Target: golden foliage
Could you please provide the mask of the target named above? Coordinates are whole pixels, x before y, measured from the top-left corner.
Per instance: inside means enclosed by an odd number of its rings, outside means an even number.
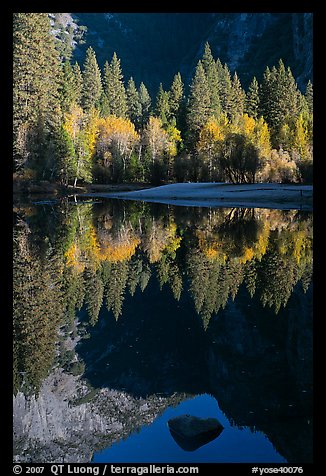
[[[197,145],[197,150],[201,152],[208,152],[212,150],[218,143],[224,140],[228,123],[227,123],[223,117],[221,120],[217,120],[214,118],[210,118],[206,123],[201,129],[199,135],[199,139]]]
[[[147,234],[143,244],[143,247],[148,256],[150,263],[154,263],[159,261],[161,257],[163,252],[165,252],[169,254],[173,254],[181,245],[182,237],[176,235],[177,229],[175,222],[170,222],[168,226],[165,227],[159,223],[153,222],[151,228]]]
[[[84,120],[84,115],[83,111],[81,107],[75,105],[71,108],[70,112],[65,113],[63,127],[73,140],[75,140],[82,128]]]
[[[221,264],[225,264],[227,259],[227,255],[223,248],[223,243],[219,239],[218,234],[205,230],[206,231],[201,230],[197,230],[196,235],[198,239],[198,244],[199,248],[203,253],[205,257],[211,261],[217,261],[221,263]]]
[[[100,118],[97,123],[98,129],[97,150],[102,154],[111,147],[115,146],[120,154],[124,155],[131,152],[134,145],[139,139],[139,136],[131,120],[111,115],[104,118]]]
[[[73,268],[78,274],[84,271],[85,267],[85,262],[84,264],[81,260],[81,253],[79,248],[75,242],[73,242],[65,253],[66,263],[67,266]]]
[[[137,246],[141,243],[139,238],[133,238],[128,240],[125,242],[115,243],[111,242],[107,243],[100,251],[100,257],[101,261],[109,261],[114,263],[128,260],[135,254]]]

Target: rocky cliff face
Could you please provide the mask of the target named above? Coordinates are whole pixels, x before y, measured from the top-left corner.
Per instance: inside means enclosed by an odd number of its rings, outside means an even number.
[[[105,60],[110,60],[114,50],[121,59],[125,77],[133,76],[137,83],[143,81],[155,95],[160,81],[166,89],[170,86],[174,74],[180,70],[186,84],[190,80],[197,62],[202,54],[205,42],[209,41],[215,58],[219,57],[222,62],[227,62],[232,72],[237,70],[244,86],[248,85],[254,75],[260,78],[266,66],[276,64],[281,57],[291,69],[303,90],[308,79],[312,79],[312,13],[306,13],[139,13],[72,13],[72,17],[88,28],[85,44],[75,50],[75,58],[82,62],[86,49],[91,45],[96,52],[101,67]]]

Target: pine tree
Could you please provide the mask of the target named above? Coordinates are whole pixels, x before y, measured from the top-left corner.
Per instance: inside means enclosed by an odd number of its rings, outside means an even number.
[[[299,98],[297,85],[290,68],[286,69],[282,60],[280,60],[277,69],[274,65],[272,69],[266,68],[261,89],[261,104],[262,114],[272,130],[272,136],[275,147],[277,144],[277,137],[281,127],[285,124],[289,124],[296,119],[299,113]]]
[[[256,120],[258,118],[259,112],[260,103],[259,94],[259,86],[256,78],[255,76],[249,86],[246,98],[245,109],[245,111],[248,115]]]
[[[103,84],[103,91],[107,98],[108,102],[109,113],[118,117],[126,118],[127,114],[127,101],[125,87],[123,81],[123,75],[121,70],[120,61],[114,52],[110,65],[106,62],[104,67]]]
[[[13,122],[15,167],[22,168],[29,158],[38,169],[41,176],[46,175],[46,164],[43,157],[44,149],[51,141],[60,125],[61,117],[59,90],[62,80],[58,53],[55,48],[55,40],[50,30],[50,24],[48,14],[44,13],[14,13],[13,20]]]
[[[174,77],[169,93],[169,101],[170,111],[171,115],[175,117],[177,126],[179,126],[181,113],[182,104],[184,95],[184,87],[180,73],[177,73]]]
[[[208,87],[210,92],[210,115],[218,118],[221,113],[221,107],[219,93],[219,79],[218,75],[217,66],[212,55],[210,47],[206,41],[204,52],[202,59],[202,63],[204,68],[207,80]]]
[[[241,117],[243,115],[245,103],[245,94],[241,86],[241,84],[236,72],[235,72],[232,79],[230,95],[229,102],[229,117],[233,122],[237,117]]]
[[[63,84],[61,90],[61,102],[62,112],[66,112],[70,111],[72,105],[76,103],[76,89],[75,76],[71,65],[69,61],[66,61],[63,65]]]
[[[164,90],[162,84],[163,83],[160,83],[158,93],[156,99],[156,115],[161,119],[162,123],[162,124],[166,126],[169,120],[170,116],[169,96],[169,92],[165,91]]]
[[[306,87],[305,96],[307,102],[308,108],[310,114],[313,114],[313,86],[310,80],[309,80]]]
[[[83,76],[83,84],[81,104],[85,111],[89,111],[91,108],[98,107],[102,91],[101,74],[97,61],[95,53],[91,46],[87,49],[82,76]]]
[[[221,107],[221,113],[229,116],[229,111],[230,107],[229,105],[230,101],[231,87],[232,85],[230,72],[226,63],[224,67],[218,58],[216,62],[216,67],[218,79],[218,85],[219,95]]]
[[[81,71],[78,62],[75,62],[75,63],[72,68],[74,76],[75,97],[76,104],[79,106],[81,105],[81,101],[83,85],[83,79]]]
[[[138,129],[140,125],[142,106],[140,100],[138,91],[135,85],[133,78],[131,77],[128,82],[126,91],[127,99],[128,115],[130,119],[134,124]]]
[[[101,95],[100,100],[100,109],[101,115],[102,117],[106,117],[110,115],[111,114],[109,96],[108,98],[107,89],[108,89],[107,85],[109,84],[110,80],[110,69],[108,61],[106,61],[104,65],[103,72],[103,86]]]
[[[197,141],[198,135],[201,128],[207,121],[210,116],[210,93],[204,69],[201,61],[199,60],[194,77],[190,86],[190,93],[188,103],[187,122],[191,140]]]
[[[276,69],[277,68],[273,67],[273,73],[267,65],[263,75],[263,80],[260,86],[259,97],[260,95],[260,105],[259,112],[261,116],[263,116],[266,121],[270,124],[270,112],[274,98],[274,94],[275,88],[274,86],[276,73]]]
[[[141,126],[144,127],[148,120],[150,112],[151,102],[151,98],[146,87],[142,81],[139,88],[139,99],[142,107],[141,114]]]

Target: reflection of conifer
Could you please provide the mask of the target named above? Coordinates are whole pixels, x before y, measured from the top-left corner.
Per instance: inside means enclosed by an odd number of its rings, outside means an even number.
[[[167,256],[167,255],[163,254],[160,260],[156,263],[157,276],[159,283],[160,289],[161,291],[163,286],[168,280],[170,264],[170,260]]]
[[[58,269],[54,260],[41,261],[33,250],[28,238],[28,229],[25,227],[20,229],[15,235],[13,263],[13,281],[14,285],[13,292],[13,326],[15,357],[14,361],[16,368],[14,373],[16,389],[23,382],[25,391],[38,392],[43,380],[47,375],[53,364],[55,355],[55,343],[57,339],[57,327],[61,320],[63,312],[62,299],[59,280],[57,278]]]
[[[312,267],[308,265],[309,266],[305,266],[304,270],[301,277],[301,284],[304,292],[306,293],[312,281]]]
[[[148,284],[149,280],[151,276],[151,271],[150,267],[146,262],[142,267],[142,271],[140,277],[140,282],[139,282],[142,293],[146,288]]]
[[[104,287],[100,275],[91,269],[87,269],[84,271],[85,293],[85,302],[89,316],[91,326],[94,326],[97,322],[103,299],[103,291]]]
[[[127,261],[121,261],[116,263],[112,263],[111,272],[107,284],[105,295],[107,302],[107,306],[108,310],[112,310],[114,316],[116,321],[122,313],[122,307],[124,299],[124,296],[128,278],[129,267]]]
[[[80,310],[83,304],[84,300],[84,285],[83,274],[79,274],[74,272],[71,268],[65,268],[63,276],[63,281],[64,301],[66,312],[66,319],[68,331],[72,328],[75,316],[76,309]]]
[[[291,295],[293,288],[296,283],[296,279],[295,264],[293,260],[286,259],[286,257],[281,255],[275,251],[268,253],[262,258],[258,282],[261,300],[264,306],[274,307],[276,314],[278,313],[281,307],[286,305]]]
[[[236,260],[230,260],[228,263],[227,268],[228,266],[228,272],[227,272],[230,285],[230,291],[229,291],[232,298],[234,300],[238,292],[239,288],[243,281],[244,277],[244,265]]]
[[[181,294],[183,287],[183,282],[181,273],[179,268],[176,263],[172,262],[170,266],[169,271],[168,281],[170,285],[174,298],[178,301],[180,300]]]
[[[255,260],[251,260],[246,264],[245,273],[245,283],[248,291],[251,298],[254,296],[256,289],[257,271],[256,266],[256,262]]]
[[[134,296],[138,284],[139,284],[141,276],[142,270],[142,262],[140,258],[134,255],[131,260],[129,267],[128,287],[130,292],[131,296]]]

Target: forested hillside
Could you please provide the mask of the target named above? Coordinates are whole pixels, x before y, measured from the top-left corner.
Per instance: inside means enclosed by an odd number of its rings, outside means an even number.
[[[50,180],[67,186],[93,182],[108,183],[113,182],[220,181],[240,183],[260,181],[295,182],[310,182],[312,178],[313,87],[310,80],[300,89],[290,67],[279,56],[277,47],[271,51],[262,76],[252,76],[244,89],[240,75],[226,63],[213,53],[210,44],[206,42],[189,81],[179,72],[183,64],[167,59],[168,51],[162,50],[157,60],[164,64],[178,66],[169,85],[163,77],[155,94],[150,93],[145,78],[134,79],[131,70],[126,77],[119,51],[115,51],[99,61],[95,49],[87,43],[89,35],[66,14],[14,13],[13,84],[14,168],[16,177],[27,180]],[[159,42],[145,45],[140,41],[139,55],[146,57],[148,50],[159,51]],[[85,58],[79,62],[74,59],[77,44],[86,49]],[[217,31],[212,27],[210,34]]]

